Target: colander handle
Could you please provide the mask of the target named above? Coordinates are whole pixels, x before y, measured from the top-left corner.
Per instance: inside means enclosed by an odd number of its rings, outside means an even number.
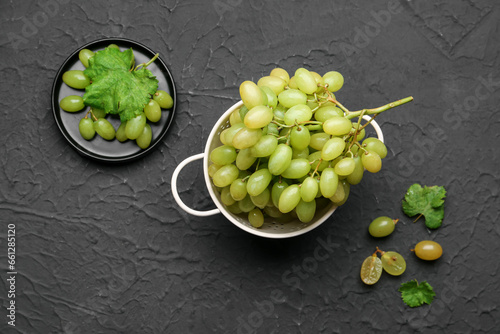
[[[199,216],[209,216],[214,215],[220,213],[220,209],[214,209],[206,211],[201,211],[195,210],[187,206],[181,199],[178,192],[177,187],[177,179],[180,172],[187,164],[196,160],[203,159],[205,153],[200,153],[187,158],[184,160],[177,166],[172,175],[171,185],[172,193],[174,198],[177,203],[183,210],[192,215]]]
[[[384,142],[384,138],[383,133],[380,127],[376,121],[374,120],[369,124],[372,125],[376,132],[377,136],[380,141]],[[366,115],[362,117],[364,118],[363,119],[367,121],[370,121],[371,117],[367,115]]]

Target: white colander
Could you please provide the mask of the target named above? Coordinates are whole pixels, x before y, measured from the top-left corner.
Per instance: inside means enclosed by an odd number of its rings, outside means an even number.
[[[296,218],[285,222],[267,216],[263,226],[259,228],[254,228],[249,222],[245,214],[233,214],[226,209],[220,198],[220,194],[214,186],[208,173],[208,168],[210,164],[209,155],[212,150],[222,144],[220,140],[220,133],[225,129],[230,127],[229,119],[232,112],[243,105],[242,100],[232,106],[222,115],[214,126],[208,138],[204,153],[200,153],[187,158],[178,165],[174,171],[172,176],[171,185],[172,193],[176,202],[183,210],[192,215],[197,216],[209,216],[221,213],[230,221],[235,225],[243,230],[255,235],[268,238],[287,238],[300,235],[312,230],[321,224],[330,217],[337,207],[332,203],[318,210],[313,220],[307,223],[303,223]],[[177,187],[177,180],[180,172],[189,163],[203,158],[203,163],[204,177],[207,188],[216,208],[208,211],[201,211],[190,208],[180,198]],[[383,142],[384,140],[382,131],[379,125],[373,120],[370,124],[373,126],[379,139]],[[370,120],[370,116],[365,116],[364,120]]]

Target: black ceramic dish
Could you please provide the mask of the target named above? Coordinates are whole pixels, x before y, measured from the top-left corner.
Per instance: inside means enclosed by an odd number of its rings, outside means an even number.
[[[147,67],[159,81],[158,88],[167,92],[172,96],[174,103],[173,107],[167,110],[163,109],[161,120],[156,123],[150,123],[153,134],[150,146],[145,149],[139,148],[134,141],[127,141],[122,143],[117,140],[107,141],[97,135],[90,141],[83,139],[79,133],[78,126],[80,119],[84,117],[89,108],[84,108],[81,112],[69,113],[59,107],[60,100],[69,95],[78,95],[83,96],[85,90],[76,90],[66,85],[62,80],[62,75],[69,70],[81,70],[85,69],[78,56],[80,50],[85,48],[94,51],[101,50],[111,44],[117,44],[122,51],[132,47],[137,64],[144,63],[150,60],[157,53],[137,42],[121,38],[110,38],[95,41],[82,46],[70,55],[61,66],[55,78],[52,89],[52,107],[55,120],[61,132],[71,146],[84,156],[101,162],[120,163],[131,161],[142,157],[152,151],[160,142],[167,132],[175,114],[176,104],[176,94],[173,78],[167,66],[161,59],[161,55],[151,64]],[[115,115],[108,115],[107,119],[113,124],[116,130],[120,124],[119,118]]]

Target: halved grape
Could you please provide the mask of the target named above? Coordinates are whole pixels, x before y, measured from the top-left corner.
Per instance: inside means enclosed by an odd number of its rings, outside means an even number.
[[[373,255],[366,258],[362,264],[360,274],[360,276],[363,282],[368,285],[372,285],[378,282],[381,276],[382,270],[382,262],[375,253]]]
[[[392,251],[382,252],[381,259],[384,270],[388,273],[392,275],[397,276],[403,274],[406,268],[406,264],[405,260],[402,255],[396,252]]]

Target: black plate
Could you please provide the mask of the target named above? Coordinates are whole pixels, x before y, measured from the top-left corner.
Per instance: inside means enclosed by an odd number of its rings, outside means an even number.
[[[87,107],[76,113],[70,113],[63,110],[59,107],[60,100],[69,95],[78,95],[83,96],[85,90],[76,90],[66,85],[62,80],[62,75],[69,70],[81,70],[85,69],[78,56],[80,50],[85,48],[94,51],[102,50],[110,44],[117,44],[122,51],[132,47],[137,64],[147,62],[157,53],[137,42],[121,38],[110,38],[95,41],[84,45],[70,55],[62,65],[55,78],[52,89],[52,107],[54,116],[59,129],[70,144],[74,148],[82,155],[95,160],[105,162],[126,162],[140,158],[152,151],[159,143],[166,133],[172,121],[176,107],[176,94],[173,78],[167,66],[161,59],[161,55],[151,64],[147,67],[159,81],[158,88],[167,92],[173,97],[174,105],[170,110],[162,109],[162,116],[160,121],[156,123],[150,123],[153,134],[150,146],[145,149],[139,148],[134,141],[127,141],[122,143],[117,140],[107,141],[97,135],[90,141],[83,139],[79,133],[78,126],[80,119],[84,117],[89,108]],[[115,115],[108,115],[107,119],[113,124],[116,130],[120,124],[119,118]]]

